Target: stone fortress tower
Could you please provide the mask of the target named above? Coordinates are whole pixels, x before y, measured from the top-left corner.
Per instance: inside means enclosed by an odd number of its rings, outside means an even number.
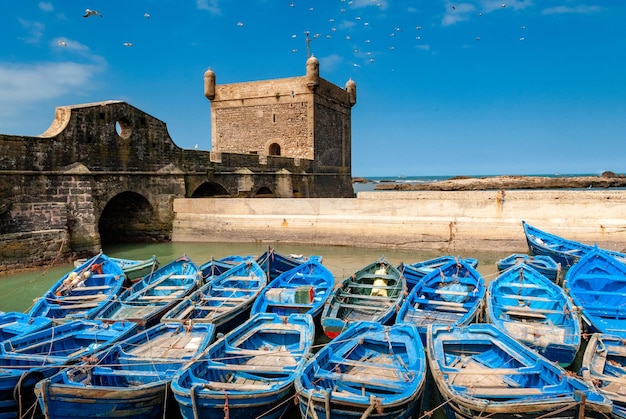
[[[312,55],[306,60],[306,76],[220,85],[216,84],[216,74],[210,69],[204,73],[204,94],[211,102],[212,154],[227,153],[237,153],[258,154],[262,160],[265,155],[314,160],[318,171],[330,170],[351,175],[351,108],[356,102],[356,84],[351,78],[342,89],[319,76],[319,61]]]

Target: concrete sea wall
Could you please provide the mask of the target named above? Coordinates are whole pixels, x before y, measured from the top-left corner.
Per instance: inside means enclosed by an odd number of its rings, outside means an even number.
[[[568,190],[534,191],[516,190],[512,191],[468,191],[362,192],[354,199],[339,198],[325,199],[288,198],[284,199],[243,198],[229,199],[209,198],[175,199],[172,241],[241,242],[264,243],[297,243],[389,248],[426,249],[452,253],[481,250],[492,251],[528,252],[521,221],[525,220],[536,227],[567,238],[626,252],[626,190]]]

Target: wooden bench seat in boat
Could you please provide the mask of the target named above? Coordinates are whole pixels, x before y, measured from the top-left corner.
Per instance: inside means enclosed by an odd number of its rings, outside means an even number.
[[[109,289],[114,285],[97,285],[93,286],[82,286],[76,287],[71,289],[72,292],[79,291],[92,291],[105,290]]]
[[[356,299],[363,300],[386,301],[392,302],[396,300],[397,299],[392,296],[383,296],[364,294],[360,294],[344,293],[342,292],[338,294],[338,298],[341,297]]]
[[[233,281],[259,281],[260,279],[259,277],[249,276],[230,276],[226,278],[225,278],[224,282]]]
[[[265,383],[261,382],[243,383],[236,383],[218,382],[213,381],[202,384],[203,388],[215,391],[233,390],[240,391],[246,391],[265,390],[273,384],[271,382]]]
[[[183,297],[177,293],[171,293],[173,294],[163,295],[144,295],[140,297],[137,298],[137,300],[147,300],[152,301],[165,300],[169,300],[180,299]]]
[[[199,300],[204,301],[208,301],[212,300],[221,301],[241,301],[241,302],[250,300],[248,299],[250,298],[242,297],[225,297],[212,296],[208,297],[203,297]]]
[[[93,274],[89,276],[91,277],[89,278],[100,279],[112,277],[116,277],[115,276],[114,274]]]
[[[472,291],[456,291],[426,287],[423,287],[419,290],[423,293],[434,293],[440,295],[450,295],[465,296],[469,296],[476,295],[477,288],[476,290],[476,288]]]
[[[369,274],[364,274],[360,277],[363,278],[372,279],[376,279],[397,280],[397,279],[394,275],[386,274],[373,274],[367,273]]]
[[[522,313],[518,315],[528,314],[531,316],[534,314],[538,315],[541,314],[564,314],[563,310],[546,309],[536,308],[528,308],[520,306],[500,306],[504,312],[514,312],[515,314]]]
[[[542,297],[530,296],[514,294],[501,294],[497,296],[499,297],[497,298],[508,298],[520,300],[534,301],[547,302],[555,302],[560,301],[556,298],[550,298]]]
[[[353,288],[370,289],[374,288],[379,289],[394,289],[398,288],[398,285],[388,285],[384,286],[382,285],[364,284],[349,282],[346,286],[345,288]]]
[[[358,304],[342,303],[338,303],[339,307],[351,308],[363,310],[377,311],[386,310],[388,307],[362,305]]]
[[[545,394],[541,389],[537,388],[526,388],[504,387],[473,387],[471,394],[474,396],[483,397],[504,398],[508,398],[524,396],[540,396]]]
[[[110,296],[107,294],[97,293],[99,294],[76,295],[72,296],[68,296],[57,298],[49,298],[46,300],[50,303],[58,303],[62,304],[67,302],[72,303],[79,301],[91,302],[94,301],[100,301],[104,300]]]
[[[168,276],[168,278],[173,279],[194,279],[197,277],[194,275],[177,275],[173,274],[173,275]]]
[[[419,298],[415,299],[415,301],[420,304],[436,306],[441,306],[445,308],[443,309],[455,311],[468,312],[468,309],[464,307],[463,303],[452,302],[436,300],[431,300]]]
[[[248,288],[230,287],[217,287],[217,286],[212,289],[215,291],[222,291],[241,292],[254,292],[257,290]]]
[[[116,369],[108,367],[100,366],[94,366],[92,370],[94,374],[103,375],[118,375],[125,376],[131,378],[134,376],[159,377],[158,372],[154,371],[128,370],[120,369]]]
[[[381,379],[367,375],[342,374],[323,370],[320,370],[314,374],[316,379],[327,379],[352,385],[356,384],[359,385],[384,387],[389,390],[394,390],[400,392],[404,391],[406,389],[398,382],[389,380]]]

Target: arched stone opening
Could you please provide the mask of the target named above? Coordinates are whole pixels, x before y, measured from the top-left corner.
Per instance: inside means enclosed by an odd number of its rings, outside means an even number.
[[[281,146],[277,143],[271,143],[268,150],[268,154],[272,156],[280,156],[281,154]]]
[[[139,194],[132,192],[124,192],[115,196],[108,202],[103,210],[98,223],[101,245],[120,243],[136,243],[160,241],[165,241],[166,232],[162,231],[162,227],[158,222],[153,208],[146,198]]]
[[[209,197],[229,197],[228,191],[221,185],[217,183],[211,182],[205,182],[195,189],[190,198]]]
[[[267,187],[262,187],[255,193],[254,197],[259,198],[270,198],[274,197],[274,193]]]

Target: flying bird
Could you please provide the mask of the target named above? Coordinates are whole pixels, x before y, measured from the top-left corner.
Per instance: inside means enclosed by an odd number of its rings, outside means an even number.
[[[65,47],[67,46],[66,42],[62,40],[58,40],[57,43],[60,46]]]
[[[94,10],[88,9],[87,10],[86,8],[85,13],[82,17],[87,18],[91,16],[98,16],[102,17],[102,14],[99,12]]]
[[[144,17],[148,19],[150,19],[150,14],[148,13],[144,13]]]
[[[124,45],[122,46],[129,47],[133,46],[133,44],[129,42],[126,42],[122,44]]]
[[[237,21],[237,26],[242,27],[244,26],[243,22],[239,21],[238,23]]]

